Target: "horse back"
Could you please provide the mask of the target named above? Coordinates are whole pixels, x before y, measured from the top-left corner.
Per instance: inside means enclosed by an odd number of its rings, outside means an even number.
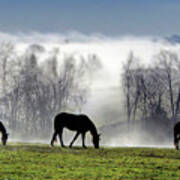
[[[58,114],[55,118],[55,129],[57,130],[61,128],[65,128],[64,127],[74,131],[85,132],[91,129],[92,125],[92,123],[90,119],[85,115],[81,114],[82,115],[78,115],[66,113],[62,113]]]

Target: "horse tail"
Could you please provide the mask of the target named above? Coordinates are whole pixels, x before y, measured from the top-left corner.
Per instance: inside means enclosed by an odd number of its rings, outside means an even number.
[[[174,143],[176,143],[177,139],[176,135],[176,131],[174,131]]]
[[[57,121],[58,123],[57,119],[58,121],[58,116],[55,116],[54,121],[54,133],[52,137],[51,141],[50,145],[51,143],[51,146],[54,146],[54,142],[57,142],[57,133],[58,135],[57,130],[58,126]]]
[[[58,131],[59,127],[59,122],[58,121],[59,117],[57,115],[54,119],[54,131]]]

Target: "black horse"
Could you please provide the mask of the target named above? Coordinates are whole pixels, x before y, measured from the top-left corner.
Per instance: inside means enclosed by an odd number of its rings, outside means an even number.
[[[177,122],[174,127],[174,144],[177,150],[179,149],[179,145],[177,144],[179,144],[180,136],[180,122]]]
[[[75,136],[69,146],[71,148],[74,142],[81,133],[82,137],[82,144],[83,148],[86,148],[85,143],[85,138],[86,132],[90,131],[91,134],[93,138],[92,141],[94,145],[95,148],[99,148],[99,139],[100,135],[97,132],[97,130],[95,126],[91,120],[85,115],[77,115],[66,113],[61,113],[57,115],[56,116],[54,120],[54,129],[55,131],[52,138],[51,142],[51,146],[55,145],[54,144],[54,140],[55,142],[56,140],[57,135],[59,135],[60,142],[62,147],[65,147],[62,139],[63,128],[68,128],[68,129],[73,131],[77,131],[76,135]]]
[[[7,139],[8,139],[8,135],[4,126],[2,122],[0,120],[0,131],[2,134],[1,141],[2,139],[2,144],[5,145],[6,145]]]

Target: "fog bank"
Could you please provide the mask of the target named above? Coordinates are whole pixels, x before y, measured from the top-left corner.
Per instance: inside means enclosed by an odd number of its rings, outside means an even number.
[[[46,60],[49,54],[53,53],[55,49],[59,48],[58,55],[60,61],[63,55],[64,56],[72,55],[86,57],[90,54],[96,54],[101,63],[101,68],[96,72],[92,73],[90,77],[89,90],[87,98],[87,102],[81,109],[76,111],[75,113],[83,113],[88,115],[97,126],[102,135],[102,145],[107,146],[156,146],[160,144],[165,147],[172,147],[172,138],[171,137],[165,142],[161,142],[161,138],[153,138],[153,134],[144,132],[138,127],[133,131],[131,135],[127,135],[126,129],[120,122],[126,122],[125,113],[125,109],[123,103],[124,98],[123,91],[120,83],[121,81],[120,75],[122,71],[123,64],[126,60],[131,50],[137,58],[141,61],[136,63],[147,65],[153,61],[153,56],[163,49],[171,50],[176,52],[180,52],[180,44],[173,45],[164,40],[165,39],[150,37],[135,37],[131,36],[121,37],[106,37],[102,35],[94,35],[88,36],[77,33],[73,33],[65,35],[61,34],[45,34],[35,33],[25,34],[21,33],[15,34],[10,34],[0,33],[0,37],[1,41],[9,41],[15,44],[17,54],[20,54],[25,51],[28,46],[34,44],[38,44],[44,47],[45,51],[37,54],[37,55],[41,61],[39,63]],[[73,134],[65,132],[64,136],[65,141],[69,142]],[[87,138],[88,144],[90,144],[91,138],[89,134]],[[10,141],[16,141],[17,139],[10,136]],[[49,140],[36,140],[43,142],[49,142]],[[81,144],[81,140],[79,139],[77,144]],[[32,139],[33,142],[37,141]],[[111,125],[115,123],[115,126]]]

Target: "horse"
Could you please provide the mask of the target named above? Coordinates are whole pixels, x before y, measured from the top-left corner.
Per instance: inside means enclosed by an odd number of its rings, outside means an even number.
[[[100,133],[99,135],[97,132],[97,130],[94,124],[89,118],[89,117],[83,114],[77,115],[63,112],[55,116],[54,121],[54,131],[55,129],[51,142],[51,146],[55,145],[54,144],[54,141],[56,141],[57,134],[59,137],[59,139],[62,147],[65,147],[62,138],[63,128],[66,128],[70,130],[75,131],[77,132],[69,146],[71,148],[73,144],[80,134],[82,135],[82,146],[83,148],[87,148],[85,145],[85,138],[86,132],[90,131],[91,134],[93,138],[92,137],[92,141],[93,143],[95,148],[99,148]]]
[[[176,149],[178,150],[179,149],[179,145],[177,144],[179,144],[180,136],[180,122],[177,122],[174,127],[174,144]]]
[[[2,134],[1,140],[3,145],[7,145],[6,144],[8,137],[9,134],[7,133],[5,128],[2,122],[0,120],[0,131]]]

